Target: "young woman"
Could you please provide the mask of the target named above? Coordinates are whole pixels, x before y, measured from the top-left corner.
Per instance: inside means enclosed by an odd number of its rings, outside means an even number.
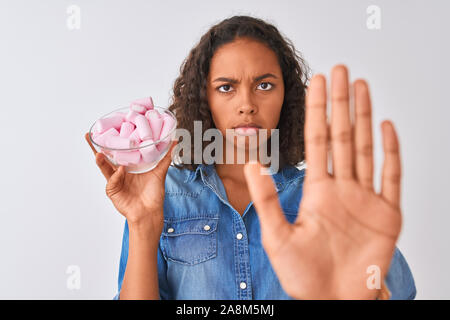
[[[119,271],[119,291],[114,299],[414,299],[416,292],[413,277],[406,261],[396,246],[401,227],[400,196],[400,165],[399,146],[393,126],[388,120],[382,123],[384,161],[381,193],[375,193],[373,186],[373,168],[371,110],[368,86],[363,79],[353,82],[355,104],[354,124],[350,113],[348,71],[344,65],[336,65],[331,73],[331,120],[327,125],[326,78],[322,75],[315,75],[306,87],[308,68],[289,40],[283,37],[274,26],[256,18],[245,16],[234,16],[212,27],[191,51],[174,86],[174,98],[169,109],[176,114],[179,128],[187,129],[194,139],[194,121],[201,121],[202,133],[211,128],[221,131],[224,145],[231,145],[234,151],[231,163],[226,160],[228,149],[224,148],[223,161],[194,163],[195,152],[202,152],[210,142],[205,141],[200,149],[192,143],[191,161],[170,165],[174,146],[153,171],[137,175],[124,172],[123,167],[115,168],[100,154],[96,154],[96,162],[107,180],[106,192],[119,212],[126,217]],[[280,168],[274,172],[271,161],[269,171],[259,162],[249,161],[250,143],[241,126],[248,126],[267,131],[267,146],[272,138],[271,129],[279,129]],[[235,161],[238,151],[246,153],[246,164]],[[328,152],[332,151],[332,171],[328,170]],[[307,170],[297,168],[302,160],[306,160]],[[238,144],[236,139],[244,134],[245,144]],[[236,135],[228,137],[226,130],[232,130]],[[257,132],[259,149],[262,139]]]

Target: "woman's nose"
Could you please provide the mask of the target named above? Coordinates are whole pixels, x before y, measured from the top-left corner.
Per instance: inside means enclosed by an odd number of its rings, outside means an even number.
[[[255,104],[256,103],[253,103],[251,95],[251,92],[243,92],[242,94],[241,101],[238,108],[239,114],[254,114],[257,112],[257,108]]]
[[[239,113],[242,114],[252,114],[256,113],[256,108],[251,105],[244,105],[239,108]]]

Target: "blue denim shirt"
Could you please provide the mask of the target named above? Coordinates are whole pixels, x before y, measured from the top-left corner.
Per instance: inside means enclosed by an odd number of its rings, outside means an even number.
[[[258,217],[252,202],[248,204],[242,216],[235,210],[229,202],[222,182],[216,171],[215,165],[198,165],[196,171],[180,169],[170,166],[165,180],[164,225],[160,239],[157,259],[158,265],[159,293],[161,299],[230,299],[234,300],[261,299],[290,299],[281,286],[261,242],[261,231]],[[305,171],[293,166],[287,166],[272,175],[286,219],[291,223],[295,221],[299,208]],[[414,279],[407,263],[400,250],[396,247],[386,279],[386,283],[392,295],[390,299],[414,299],[416,294]],[[126,267],[128,255],[128,239],[129,233],[127,221],[125,221],[118,279],[118,292],[113,299],[118,299]]]

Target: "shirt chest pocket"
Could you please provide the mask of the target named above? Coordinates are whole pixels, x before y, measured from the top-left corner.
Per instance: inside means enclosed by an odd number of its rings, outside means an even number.
[[[162,239],[163,243],[162,250],[167,260],[178,263],[188,265],[194,265],[216,257],[217,253],[217,232],[218,218],[193,218],[191,219],[183,219],[172,221],[164,221],[164,228],[162,234]]]

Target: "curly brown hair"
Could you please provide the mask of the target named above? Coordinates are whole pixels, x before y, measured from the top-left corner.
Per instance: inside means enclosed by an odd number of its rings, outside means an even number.
[[[199,42],[191,51],[180,67],[180,75],[176,80],[173,87],[173,95],[168,109],[174,113],[178,123],[177,128],[187,129],[193,138],[194,134],[194,121],[202,121],[202,134],[210,128],[215,128],[207,99],[206,88],[211,60],[216,50],[223,45],[232,42],[238,37],[244,37],[254,39],[266,45],[275,52],[282,71],[285,89],[285,94],[277,129],[279,129],[279,141],[280,169],[287,165],[297,165],[304,160],[304,136],[303,132],[305,115],[305,98],[307,85],[310,75],[309,67],[302,57],[301,53],[298,53],[289,39],[281,35],[275,26],[255,17],[247,16],[234,16],[224,20],[210,28],[201,38]],[[194,144],[191,142],[191,163],[174,163],[175,167],[195,170],[199,164],[194,164]],[[204,140],[202,150],[211,142]]]

